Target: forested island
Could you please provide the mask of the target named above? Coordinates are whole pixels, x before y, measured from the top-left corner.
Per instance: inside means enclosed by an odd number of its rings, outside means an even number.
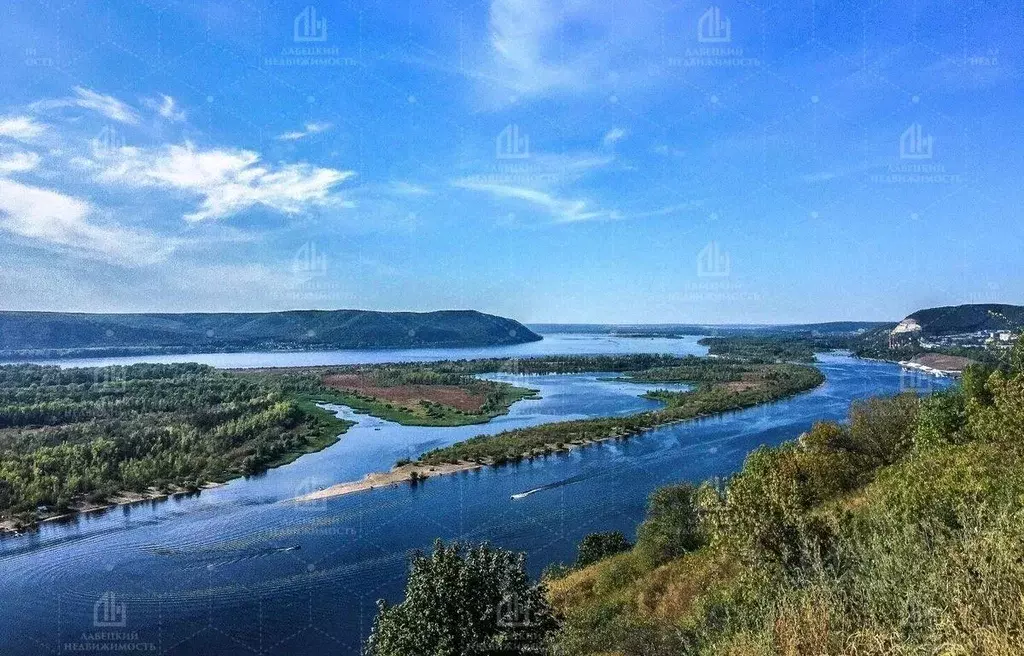
[[[0,524],[7,528],[31,526],[43,518],[194,491],[210,484],[261,471],[332,444],[350,425],[317,405],[335,403],[406,425],[451,426],[482,423],[507,412],[514,402],[532,396],[535,390],[477,378],[476,374],[493,372],[562,373],[600,370],[612,373],[699,366],[700,359],[657,355],[559,356],[530,359],[486,359],[419,363],[282,368],[228,371],[197,364],[144,364],[90,368],[65,368],[24,364],[0,366]]]

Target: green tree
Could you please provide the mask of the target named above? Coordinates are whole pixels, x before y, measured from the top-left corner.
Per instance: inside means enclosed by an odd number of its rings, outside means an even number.
[[[575,567],[580,568],[585,567],[609,556],[628,550],[632,546],[621,532],[617,531],[593,533],[584,537],[579,546]]]
[[[965,437],[963,429],[967,417],[963,392],[959,388],[933,394],[922,401],[914,439],[916,448],[930,448],[946,444],[961,442]]]
[[[391,606],[378,601],[379,610],[368,644],[368,653],[374,656],[501,656],[528,653],[543,653],[559,624],[546,599],[544,585],[531,583],[525,571],[524,555],[483,545],[465,549],[458,543],[446,545],[438,539],[431,555],[417,554],[412,558],[404,602]]]
[[[659,488],[650,496],[646,518],[639,528],[637,544],[638,549],[651,563],[658,564],[678,557],[699,547],[702,541],[700,529],[699,516],[696,505],[696,488],[688,482]]]

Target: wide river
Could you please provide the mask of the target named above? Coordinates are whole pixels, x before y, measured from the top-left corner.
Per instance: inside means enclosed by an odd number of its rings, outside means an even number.
[[[396,460],[482,433],[569,419],[633,413],[659,405],[640,396],[649,386],[608,381],[606,375],[486,376],[541,390],[541,399],[517,402],[508,414],[485,425],[450,428],[405,427],[336,407],[339,413],[358,422],[333,446],[266,473],[188,497],[124,507],[59,524],[47,522],[37,533],[0,539],[0,654],[35,654],[126,651],[165,654],[357,654],[371,627],[378,599],[401,600],[409,551],[429,548],[435,538],[483,541],[528,553],[529,570],[536,575],[549,563],[574,559],[577,542],[589,532],[619,530],[633,536],[650,492],[661,485],[684,480],[695,481],[736,471],[749,451],[796,437],[819,419],[844,419],[852,400],[914,388],[932,390],[946,382],[903,372],[895,365],[830,354],[818,356],[828,382],[816,390],[770,405],[660,428],[625,442],[610,442],[511,466],[431,479],[418,486],[402,485],[306,504],[288,503],[294,496],[390,467]],[[58,362],[64,366],[150,361],[200,361],[227,368],[540,355],[558,353],[705,353],[695,340],[614,338],[603,335],[549,335],[539,343],[489,349],[219,354]],[[514,501],[511,495],[532,490],[536,493]]]

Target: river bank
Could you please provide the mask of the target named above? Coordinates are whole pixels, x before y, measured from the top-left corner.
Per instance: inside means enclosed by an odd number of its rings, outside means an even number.
[[[425,454],[415,461],[399,463],[389,471],[373,472],[358,480],[339,483],[289,500],[296,503],[316,501],[406,483],[416,484],[432,477],[443,476],[490,467],[500,467],[507,464],[570,451],[580,447],[612,440],[632,438],[653,429],[698,419],[702,419],[783,400],[818,387],[825,382],[825,377],[815,369],[814,375],[803,374],[782,385],[764,383],[759,389],[755,383],[747,383],[748,387],[737,386],[735,381],[703,387],[695,391],[679,392],[648,392],[645,397],[666,402],[666,408],[615,419],[606,418],[553,423],[494,435],[482,435]],[[444,454],[463,453],[481,453],[466,444],[499,443],[502,451],[497,455],[480,455],[462,458]],[[551,440],[538,444],[535,435],[580,435],[576,439]],[[507,444],[510,435],[523,450],[509,454]],[[586,428],[596,428],[600,433],[587,432]],[[775,367],[774,374],[787,370]]]

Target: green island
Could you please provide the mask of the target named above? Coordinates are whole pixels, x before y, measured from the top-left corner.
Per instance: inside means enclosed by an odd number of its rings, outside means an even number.
[[[816,387],[824,381],[824,376],[815,367],[793,364],[762,364],[735,360],[689,357],[678,359],[678,363],[635,371],[623,379],[649,383],[692,383],[696,388],[686,391],[656,390],[645,395],[666,403],[664,408],[623,417],[614,417],[558,422],[477,437],[423,454],[413,465],[426,466],[466,463],[496,465],[563,450],[591,442],[628,437],[659,426],[709,415],[741,409],[781,399]]]
[[[653,492],[634,544],[618,531],[594,533],[582,540],[575,563],[550,565],[538,581],[528,579],[522,556],[491,547],[437,542],[433,554],[414,557],[405,599],[396,605],[381,604],[368,645],[371,656],[413,656],[422,644],[496,644],[500,653],[595,654],[618,656],[734,655],[739,656],[854,654],[858,655],[967,654],[1010,656],[1024,649],[1024,510],[1024,340],[1020,340],[1010,356],[996,365],[976,364],[966,368],[958,386],[925,397],[908,393],[853,403],[846,423],[820,422],[791,442],[751,452],[740,471],[726,479],[669,485]],[[528,622],[503,622],[502,599],[522,598]],[[472,588],[444,583],[457,580],[476,581]],[[491,614],[466,612],[481,607],[493,609]]]
[[[339,403],[404,424],[444,426],[480,423],[506,412],[513,402],[532,395],[534,391],[453,372],[435,372],[423,365],[229,371],[188,363],[62,369],[54,366],[22,365],[0,366],[0,531],[30,527],[45,519],[197,490],[236,477],[257,473],[329,446],[353,424],[318,406],[323,403]]]
[[[299,456],[329,446],[351,424],[262,380],[231,375],[199,364],[140,364],[131,366],[62,369],[54,366],[18,365],[0,367],[0,520],[5,528],[31,525],[40,519],[176,493],[195,491],[206,485],[290,462]]]

